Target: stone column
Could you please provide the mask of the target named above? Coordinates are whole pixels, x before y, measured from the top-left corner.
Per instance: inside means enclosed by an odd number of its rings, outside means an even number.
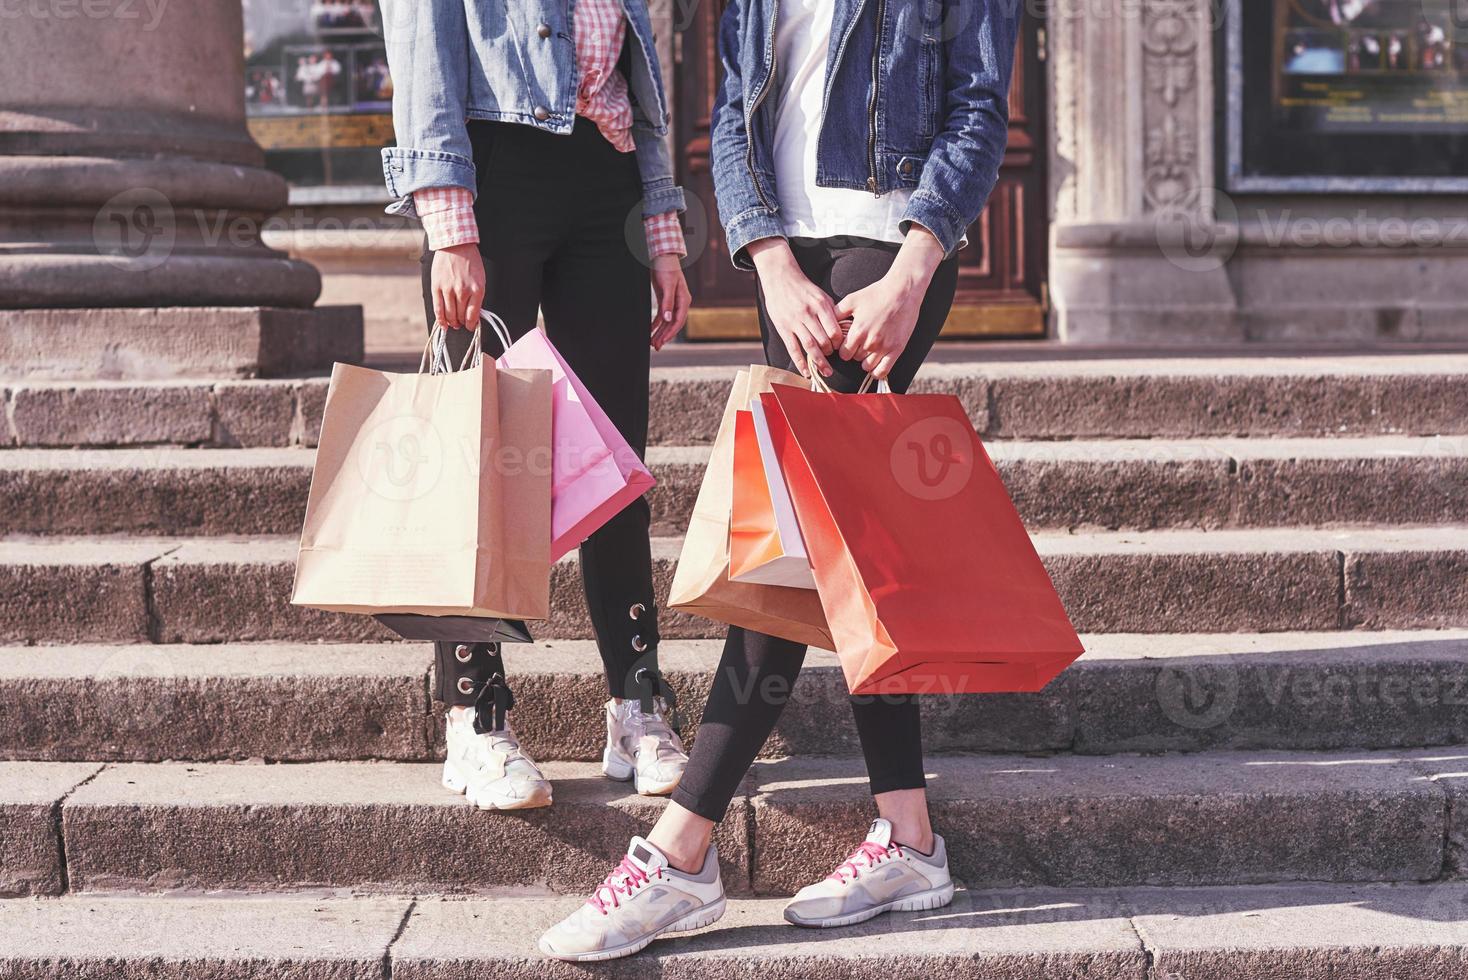
[[[286,183],[263,167],[263,155],[244,129],[242,19],[239,0],[186,3],[157,0],[27,0],[0,6],[0,367],[12,375],[168,374],[219,369],[234,375],[315,366],[332,355],[361,356],[360,314],[354,328],[350,309],[286,314],[311,307],[321,290],[317,270],[263,245],[259,235],[264,218],[286,205]],[[195,338],[192,355],[169,359],[169,338],[209,329],[204,308],[229,307],[229,323],[251,322],[263,346],[254,361],[213,361]],[[110,361],[41,353],[62,343],[74,350],[111,344]],[[127,330],[140,330],[138,358],[129,357]],[[142,308],[127,316],[113,313],[118,307]]]
[[[1058,334],[1065,340],[1088,342],[1223,339],[1233,336],[1235,302],[1217,248],[1230,231],[1214,222],[1212,3],[1202,0],[1121,0],[1111,3],[1063,0],[1050,6],[1053,203],[1051,285]]]

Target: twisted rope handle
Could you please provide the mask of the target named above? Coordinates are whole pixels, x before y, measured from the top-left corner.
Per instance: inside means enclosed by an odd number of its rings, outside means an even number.
[[[435,323],[429,334],[420,362],[419,373],[439,374],[452,373],[455,369],[448,350],[446,327],[439,323]],[[457,369],[461,370],[478,366],[482,360],[482,350],[480,342],[480,332],[477,328],[472,335],[470,346]]]
[[[512,340],[505,322],[496,314],[487,310],[481,310],[481,328],[486,322],[502,345],[502,351],[507,351],[512,344]]]
[[[837,394],[822,375],[813,370],[811,374],[811,390],[832,394]],[[865,394],[872,390],[872,384],[875,379],[871,374],[867,374],[855,394]],[[876,380],[875,392],[879,394],[891,394],[890,385],[886,379]]]

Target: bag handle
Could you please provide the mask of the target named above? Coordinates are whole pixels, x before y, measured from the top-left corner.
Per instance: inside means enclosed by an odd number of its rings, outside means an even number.
[[[832,394],[836,393],[825,379],[818,371],[812,371],[811,378],[811,390]],[[875,379],[871,374],[867,374],[855,394],[865,394],[872,390],[872,384]],[[885,378],[876,381],[875,392],[879,394],[892,394],[889,382]]]
[[[482,363],[482,350],[479,328],[473,332],[469,347],[459,365],[455,368],[449,355],[446,328],[441,324],[436,322],[431,330],[422,355],[418,373],[441,374],[477,367]]]
[[[502,351],[508,351],[512,343],[508,328],[504,321],[496,314],[491,311],[481,309],[481,328],[486,322],[502,345]]]

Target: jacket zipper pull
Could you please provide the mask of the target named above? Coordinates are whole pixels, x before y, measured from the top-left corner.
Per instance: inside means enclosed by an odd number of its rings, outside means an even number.
[[[876,181],[875,177],[869,177],[867,181],[867,189],[874,195],[878,195]]]

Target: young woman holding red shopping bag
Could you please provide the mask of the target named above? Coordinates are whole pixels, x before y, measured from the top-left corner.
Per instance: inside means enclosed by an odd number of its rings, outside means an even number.
[[[502,317],[514,339],[533,329],[542,313],[548,337],[639,457],[644,452],[648,425],[649,353],[681,331],[691,301],[679,260],[685,251],[678,213],[685,207],[664,143],[669,116],[645,0],[532,0],[511,4],[453,0],[417,0],[388,6],[383,19],[394,92],[396,146],[382,151],[387,187],[399,199],[388,211],[422,219],[429,245],[422,262],[427,321],[449,327],[449,357],[459,363],[486,308]],[[657,670],[658,633],[650,551],[648,503],[640,497],[587,538],[579,551],[588,605],[608,683],[604,771],[648,794],[666,794],[676,786],[688,759],[669,719],[672,695]],[[440,642],[436,644],[435,696],[449,707],[444,785],[487,810],[548,806],[552,787],[516,740],[507,715],[513,701],[497,644]],[[647,253],[624,232],[629,214],[641,210]]]
[[[854,393],[869,374],[904,392],[939,334],[956,290],[956,253],[994,186],[1007,141],[1007,102],[1019,7],[1010,0],[729,0],[718,37],[724,76],[714,112],[712,158],[720,214],[735,266],[756,271],[765,355],[771,365],[820,374],[832,389]],[[602,959],[634,953],[660,934],[706,925],[722,915],[725,903],[711,834],[785,705],[806,649],[797,643],[731,626],[688,767],[666,811],[646,839],[635,837],[623,862],[578,910],[541,937],[542,952],[566,960]],[[813,882],[787,905],[786,919],[803,926],[837,926],[863,921],[883,912],[940,907],[954,895],[942,838],[933,833],[927,808],[918,703],[911,695],[851,700],[879,817],[848,859],[833,870],[811,868]]]

